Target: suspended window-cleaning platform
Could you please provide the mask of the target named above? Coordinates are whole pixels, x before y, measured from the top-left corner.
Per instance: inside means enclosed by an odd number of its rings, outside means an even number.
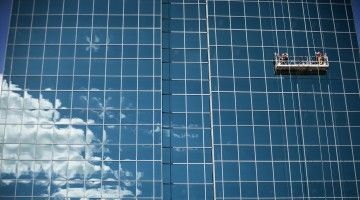
[[[314,56],[307,56],[289,57],[288,53],[280,53],[282,54],[275,53],[275,72],[278,74],[322,74],[326,73],[326,72],[329,67],[329,63],[327,55],[320,52],[316,52]]]

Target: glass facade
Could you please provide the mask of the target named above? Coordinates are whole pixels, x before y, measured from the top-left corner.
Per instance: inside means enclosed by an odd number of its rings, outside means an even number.
[[[0,199],[249,199],[358,199],[360,195],[360,81],[360,56],[350,0],[291,0],[283,1],[261,0],[13,0],[3,85],[0,100]],[[286,52],[293,56],[313,56],[316,51],[327,52],[330,64],[327,74],[295,75],[279,75],[274,72],[274,53]]]
[[[1,96],[1,177],[0,196],[6,199],[16,197],[23,198],[52,199],[72,198],[117,199],[131,197],[157,199],[161,197],[161,77],[161,4],[159,0],[125,1],[81,0],[24,0],[14,1],[11,22],[3,88]]]
[[[359,125],[359,83],[358,78],[359,56],[350,1],[327,1],[304,0],[300,1],[208,1],[208,18],[211,77],[211,87],[214,139],[214,152],[216,199],[312,199],[359,198],[359,153],[358,149],[360,132]],[[273,52],[287,52],[291,55],[302,56],[313,55],[318,49],[329,55],[330,65],[327,75],[275,75],[273,67]]]

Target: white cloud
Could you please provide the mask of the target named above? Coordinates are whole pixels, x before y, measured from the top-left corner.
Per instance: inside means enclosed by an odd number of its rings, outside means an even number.
[[[0,142],[1,174],[10,174],[18,178],[23,175],[44,173],[47,178],[51,179],[52,183],[45,187],[50,187],[51,184],[59,186],[54,195],[58,197],[67,197],[85,198],[89,197],[102,198],[117,198],[125,196],[134,196],[142,193],[138,188],[133,192],[127,188],[129,185],[125,183],[111,187],[101,187],[86,189],[82,187],[68,187],[65,180],[84,180],[85,176],[87,181],[91,177],[95,177],[100,181],[98,174],[111,174],[111,179],[115,180],[119,178],[118,173],[139,180],[144,176],[139,171],[136,176],[130,172],[124,170],[120,167],[118,172],[105,164],[101,164],[101,157],[97,156],[101,150],[95,145],[89,145],[98,140],[90,128],[78,128],[77,125],[83,126],[93,124],[93,120],[85,120],[78,118],[60,118],[60,113],[61,101],[57,98],[54,104],[41,96],[38,98],[31,96],[27,91],[23,91],[14,84],[8,83],[4,80],[3,83],[3,90],[0,96]],[[13,184],[12,180],[0,180],[5,184]],[[103,142],[106,142],[106,132],[103,132]]]
[[[122,198],[126,196],[134,196],[133,192],[129,190],[120,188],[117,186],[113,188],[103,188],[99,185],[96,186],[99,188],[89,189],[86,190],[82,188],[77,188],[59,189],[55,196],[61,196],[59,197],[67,196],[71,198],[80,198],[83,200],[90,198],[95,198],[106,199],[110,198],[112,199],[117,197],[118,198]]]

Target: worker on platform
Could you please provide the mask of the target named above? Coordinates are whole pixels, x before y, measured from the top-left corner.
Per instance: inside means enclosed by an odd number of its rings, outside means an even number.
[[[319,65],[323,65],[325,61],[325,60],[324,56],[322,52],[319,51],[315,53],[316,61],[317,61]]]
[[[279,58],[281,64],[287,64],[288,60],[288,53],[282,53]]]

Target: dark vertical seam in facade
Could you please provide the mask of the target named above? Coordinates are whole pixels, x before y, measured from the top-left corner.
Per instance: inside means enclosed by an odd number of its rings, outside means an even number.
[[[162,166],[161,164],[162,172],[162,198],[164,198],[165,190],[169,190],[170,196],[172,192],[171,181],[171,147],[170,149],[171,143],[171,130],[170,125],[171,123],[170,110],[167,110],[168,112],[164,117],[163,113],[165,113],[164,104],[164,100],[169,100],[166,104],[170,107],[170,99],[164,99],[164,95],[168,95],[170,94],[164,91],[164,87],[167,83],[167,88],[170,89],[170,83],[169,79],[170,71],[169,65],[170,59],[170,54],[169,47],[170,43],[169,36],[169,30],[167,30],[169,27],[169,17],[170,16],[164,16],[164,10],[167,9],[166,11],[167,15],[169,15],[169,0],[161,0],[161,26],[162,24],[161,31],[161,69],[162,91],[161,95],[162,109],[162,120],[161,124],[162,134],[162,144],[161,142],[162,150]],[[164,147],[164,135],[169,133],[170,146]],[[169,154],[165,154],[166,156],[170,156],[168,157],[169,163],[164,162],[164,149],[167,149]],[[164,173],[168,172],[169,178],[169,183],[164,183]],[[169,165],[169,171],[164,172],[164,165]],[[168,69],[166,77],[164,77],[164,69]],[[167,39],[168,44],[166,45],[163,44],[165,39]],[[163,37],[164,33],[166,33],[168,37]],[[168,68],[164,68],[164,64],[167,65]],[[170,124],[164,124],[165,121]],[[166,56],[166,60],[164,59],[164,55]],[[164,9],[164,5],[167,4],[167,5]],[[167,184],[169,186],[164,187]],[[164,120],[165,117],[168,118]],[[166,129],[166,131],[163,130]],[[171,200],[171,195],[170,198]]]
[[[3,19],[0,23],[0,36],[4,38],[0,40],[4,43],[0,42],[0,68],[0,95],[2,90],[3,74],[5,70],[5,63],[7,51],[7,47],[10,31],[11,16],[13,7],[13,0],[2,0],[0,17]],[[2,6],[5,4],[7,6]],[[7,20],[7,25],[6,22],[6,18]],[[8,9],[10,10],[5,10]]]

